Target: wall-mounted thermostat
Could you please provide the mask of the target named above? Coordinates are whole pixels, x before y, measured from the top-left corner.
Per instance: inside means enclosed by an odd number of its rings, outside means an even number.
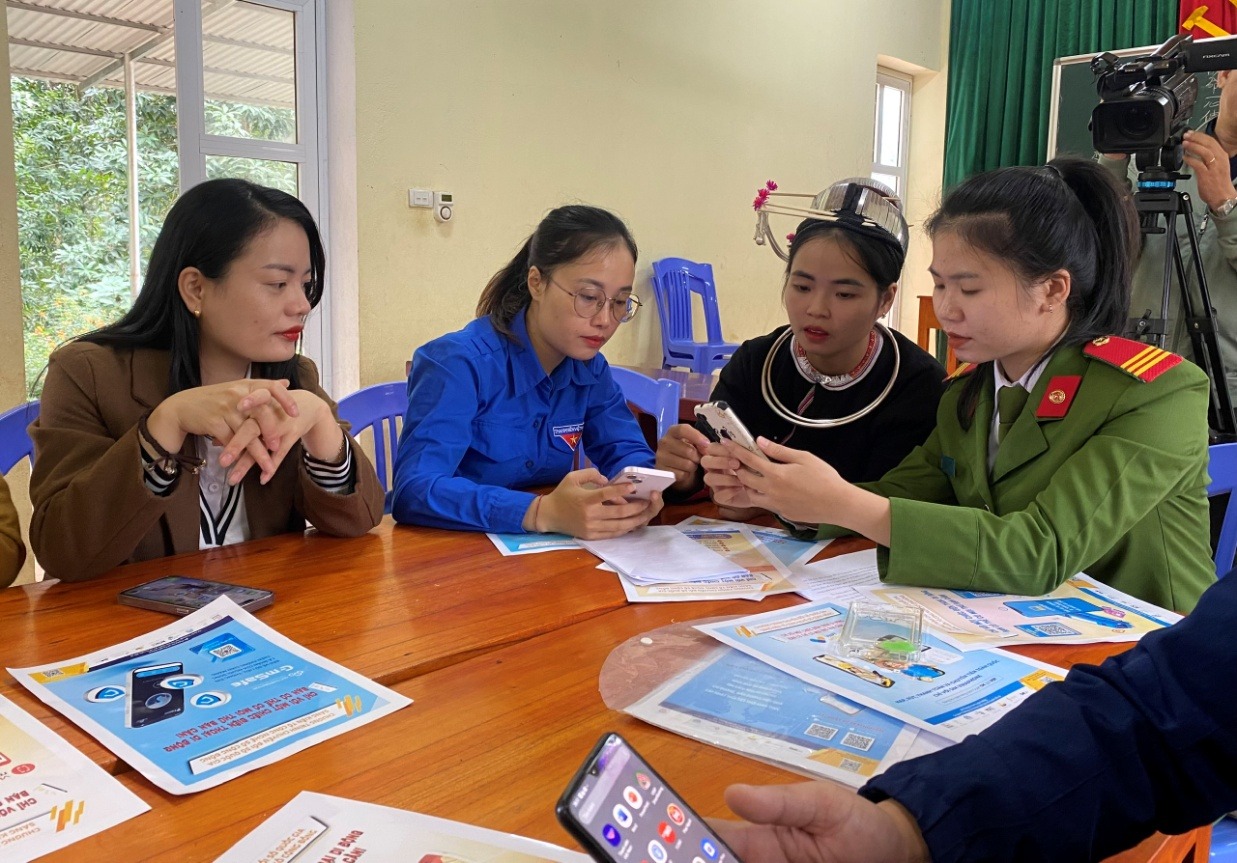
[[[449,222],[452,218],[455,204],[452,193],[434,191],[434,207],[433,207],[435,218],[440,222]]]

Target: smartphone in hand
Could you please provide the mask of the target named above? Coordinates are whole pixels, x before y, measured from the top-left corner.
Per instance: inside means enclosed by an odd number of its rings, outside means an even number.
[[[639,500],[648,501],[652,493],[663,491],[675,482],[676,477],[673,472],[659,469],[632,466],[622,468],[610,481],[610,485],[629,483],[635,486],[635,491],[631,494],[624,497],[627,502],[634,502]]]
[[[707,426],[711,437],[717,441],[730,440],[762,458],[768,458],[758,446],[754,438],[731,408],[723,401],[702,403],[694,408],[695,413]]]
[[[713,832],[706,822],[685,804],[676,792],[617,733],[607,733],[601,738],[565,790],[556,807],[556,815],[565,828],[598,863],[741,863],[736,856]]]

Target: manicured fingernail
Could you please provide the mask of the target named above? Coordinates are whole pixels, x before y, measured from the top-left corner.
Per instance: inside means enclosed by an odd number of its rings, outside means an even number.
[[[220,458],[220,465],[226,467],[233,462],[234,458],[230,453],[224,453]]]

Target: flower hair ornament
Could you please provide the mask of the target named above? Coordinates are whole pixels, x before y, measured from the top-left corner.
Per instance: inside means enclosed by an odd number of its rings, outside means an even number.
[[[901,212],[901,202],[892,189],[870,178],[858,177],[840,181],[815,195],[778,191],[778,184],[771,180],[758,190],[752,205],[757,214],[756,245],[769,245],[782,261],[789,263],[789,252],[782,249],[769,226],[769,215],[781,215],[837,223],[845,229],[897,246],[905,256],[909,238],[908,226]],[[773,387],[772,370],[774,358],[794,333],[788,327],[768,350],[762,369],[761,390],[763,399],[773,412],[794,426],[815,429],[833,428],[853,423],[875,410],[890,394],[900,370],[900,351],[897,341],[886,327],[877,322],[869,346],[878,345],[875,355],[866,356],[859,366],[875,362],[881,346],[888,343],[892,349],[893,365],[888,382],[869,404],[848,415],[835,418],[809,418],[801,414],[813,400],[817,390],[814,386],[797,410],[792,410],[779,399]],[[844,375],[815,375],[818,385],[830,389],[844,389],[865,375],[868,368],[857,368]],[[775,200],[781,198],[811,198],[810,206],[800,206]],[[793,244],[796,233],[786,234],[787,244]],[[792,342],[789,349],[795,355],[796,344]],[[803,231],[806,221],[798,227]]]
[[[758,217],[754,239],[757,245],[768,244],[783,262],[789,260],[788,252],[781,248],[769,224],[769,215],[782,215],[840,223],[847,228],[898,245],[905,254],[909,238],[908,226],[901,212],[901,201],[891,188],[864,176],[843,180],[816,194],[780,192],[776,182],[769,180],[758,190],[752,205]],[[779,199],[812,199],[809,206],[799,206]],[[793,242],[794,233],[786,235],[787,243]]]

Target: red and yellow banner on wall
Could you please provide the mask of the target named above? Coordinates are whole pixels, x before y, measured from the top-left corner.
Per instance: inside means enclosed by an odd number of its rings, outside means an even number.
[[[1215,37],[1222,37],[1237,34],[1237,0],[1181,0],[1178,20],[1181,33],[1190,34],[1197,40]]]

